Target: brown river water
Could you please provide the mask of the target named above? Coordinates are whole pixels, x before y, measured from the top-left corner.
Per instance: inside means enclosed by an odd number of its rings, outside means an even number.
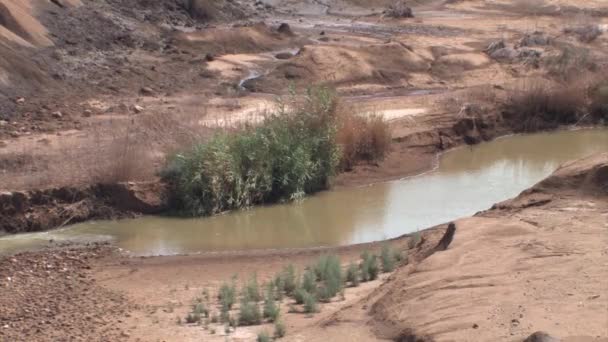
[[[490,207],[495,203],[513,197],[550,174],[562,163],[598,152],[608,152],[608,129],[591,129],[504,137],[494,141],[470,147],[463,147],[447,152],[439,157],[437,168],[419,176],[367,186],[320,193],[299,202],[258,207],[249,210],[237,211],[214,217],[187,219],[149,216],[140,218],[114,221],[87,222],[48,232],[14,235],[0,238],[0,252],[8,252],[44,246],[49,240],[86,242],[109,240],[134,255],[160,255],[183,254],[213,251],[334,246],[375,241],[399,236],[472,214]]]

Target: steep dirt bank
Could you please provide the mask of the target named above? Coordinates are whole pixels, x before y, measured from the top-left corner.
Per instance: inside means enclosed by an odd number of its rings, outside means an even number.
[[[138,215],[159,213],[166,209],[163,186],[158,182],[150,182],[146,183],[123,183],[104,185],[102,184],[84,187],[68,187],[31,191],[0,193],[0,233],[17,233],[47,230],[92,219],[113,219]]]

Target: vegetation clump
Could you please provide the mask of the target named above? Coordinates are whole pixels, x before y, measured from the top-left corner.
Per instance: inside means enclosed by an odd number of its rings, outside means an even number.
[[[381,116],[360,116],[340,109],[334,92],[324,87],[309,88],[302,100],[295,99],[288,104],[280,103],[276,111],[267,115],[260,125],[245,125],[237,129],[220,132],[207,141],[198,143],[187,150],[170,157],[161,175],[170,186],[171,202],[178,214],[193,216],[205,216],[264,203],[299,199],[305,195],[329,188],[329,179],[341,169],[351,169],[357,160],[375,161],[383,158],[389,147],[391,138],[388,125]]]
[[[364,282],[371,281],[377,279],[380,270],[378,264],[377,260],[377,256],[366,251],[361,256],[362,260],[361,269],[361,280]]]
[[[174,155],[164,173],[165,177],[173,187],[173,203],[184,214],[196,216],[204,216],[262,203],[301,198],[305,194],[327,189],[330,176],[334,175],[340,158],[338,146],[335,139],[336,125],[336,99],[332,92],[325,88],[312,88],[307,92],[304,102],[292,105],[288,111],[286,106],[280,106],[277,113],[268,116],[260,126],[246,126],[237,132],[217,134],[208,141],[194,146],[191,150]]]
[[[396,263],[395,254],[393,250],[387,245],[384,245],[381,252],[382,271],[386,273],[386,272],[390,272],[394,271]]]
[[[276,321],[275,324],[274,337],[277,338],[281,338],[285,336],[286,334],[286,329],[285,324],[281,321]]]
[[[354,287],[355,287],[359,286],[360,282],[360,277],[358,271],[359,271],[358,266],[357,264],[353,263],[351,263],[348,268],[347,270],[346,281],[352,285]]]
[[[266,294],[264,302],[263,313],[263,317],[267,319],[271,322],[277,321],[280,311],[275,301],[275,297],[274,287],[272,283],[268,285]]]

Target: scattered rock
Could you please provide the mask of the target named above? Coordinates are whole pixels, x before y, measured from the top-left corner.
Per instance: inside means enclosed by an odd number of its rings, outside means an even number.
[[[523,342],[560,342],[560,339],[554,337],[545,332],[539,331],[537,331],[526,338]]]
[[[490,57],[496,60],[512,60],[518,57],[518,53],[515,49],[504,47],[506,48],[501,48],[489,53]]]
[[[324,36],[325,35],[325,31],[321,31],[319,34],[319,35]]]
[[[412,18],[414,17],[412,9],[407,5],[405,0],[397,0],[391,5],[383,12],[384,16],[394,18]]]
[[[84,116],[82,117],[91,117],[92,115],[92,111],[88,109],[86,109],[87,110],[84,110],[82,115]]]
[[[491,56],[492,54],[498,50],[500,50],[506,48],[506,45],[503,40],[498,40],[500,41],[495,41],[489,44],[487,48],[484,50],[487,54]]]
[[[512,327],[516,327],[520,325],[520,323],[518,319],[512,319],[511,321],[511,325]]]
[[[63,117],[63,113],[60,111],[55,111],[51,113],[52,117],[59,119]]]
[[[140,94],[144,95],[145,96],[152,96],[156,93],[155,92],[152,88],[148,87],[142,87],[140,90]]]
[[[539,31],[536,31],[530,34],[526,34],[519,42],[519,46],[523,47],[528,46],[543,46],[548,45],[552,42],[551,41],[550,37],[544,33]]]
[[[139,113],[143,112],[144,109],[145,108],[139,105],[134,105],[132,108],[134,113]]]
[[[288,23],[281,23],[277,29],[277,32],[288,35],[293,35],[293,33]]]
[[[472,328],[474,329],[478,329],[479,327],[479,325],[475,323],[476,324],[473,324]]]
[[[205,56],[205,61],[210,62],[214,61],[215,60],[215,56],[213,54],[209,53],[208,52]]]
[[[286,60],[292,58],[293,56],[292,54],[287,52],[282,52],[284,53],[279,53],[275,55],[275,58],[282,60]]]
[[[0,120],[0,127],[6,126],[8,123],[8,122],[4,120]]]
[[[14,101],[18,104],[22,104],[25,103],[25,98],[21,97],[18,98]]]

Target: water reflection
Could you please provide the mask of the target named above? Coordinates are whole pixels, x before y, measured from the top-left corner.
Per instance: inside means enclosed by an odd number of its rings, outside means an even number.
[[[494,203],[512,197],[550,174],[563,162],[598,152],[608,151],[608,130],[596,130],[552,133],[502,138],[490,143],[458,149],[442,155],[438,169],[418,177],[353,189],[321,193],[298,203],[269,206],[203,219],[183,219],[150,217],[112,222],[90,222],[47,233],[22,235],[0,239],[0,251],[40,244],[51,238],[57,240],[77,238],[83,240],[111,238],[121,247],[140,255],[187,253],[216,250],[284,248],[337,245],[365,242],[393,237],[471,214],[489,207]]]

